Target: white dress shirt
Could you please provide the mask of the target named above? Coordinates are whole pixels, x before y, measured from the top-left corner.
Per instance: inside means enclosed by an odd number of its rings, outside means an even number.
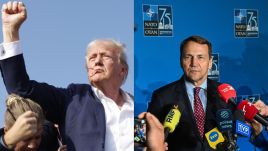
[[[125,102],[121,108],[121,110],[118,106],[113,100],[107,97],[98,89],[94,87],[93,86],[93,90],[95,94],[99,99],[103,105],[105,110],[106,124],[105,146],[105,151],[133,151],[134,149],[134,102],[132,97],[127,93],[121,90]]]
[[[6,59],[23,53],[22,52],[20,41],[16,41],[14,42],[6,43],[2,43],[0,46],[0,60]]]

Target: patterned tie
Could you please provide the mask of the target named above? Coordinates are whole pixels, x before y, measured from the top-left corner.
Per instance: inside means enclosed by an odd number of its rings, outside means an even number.
[[[204,132],[204,131],[205,115],[201,100],[198,94],[199,94],[201,88],[199,87],[195,87],[194,90],[194,115],[196,122],[201,138],[203,138]]]

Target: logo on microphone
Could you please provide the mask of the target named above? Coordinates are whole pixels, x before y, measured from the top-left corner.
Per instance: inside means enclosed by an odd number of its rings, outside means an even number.
[[[228,111],[226,110],[224,110],[221,112],[220,113],[221,118],[226,119],[230,118],[230,115]]]
[[[215,131],[211,133],[210,132],[209,139],[211,142],[215,142],[219,137],[219,136],[218,132]]]
[[[217,144],[222,143],[220,142],[224,142],[224,138],[222,134],[221,132],[220,134],[220,132],[216,127],[214,128],[205,134],[205,136],[208,142],[210,147],[214,149],[216,149]]]
[[[167,116],[165,121],[171,123],[174,115],[175,114],[174,110],[170,110],[170,111]]]
[[[237,120],[236,123],[236,131],[237,133],[247,137],[249,137],[251,132],[250,126],[242,122]]]
[[[231,110],[227,109],[220,109],[222,110],[218,110],[216,114],[218,124],[221,131],[227,131],[231,129],[232,129],[233,122],[232,119],[232,115]]]

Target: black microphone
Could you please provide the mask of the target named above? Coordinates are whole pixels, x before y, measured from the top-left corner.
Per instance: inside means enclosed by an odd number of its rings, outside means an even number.
[[[249,125],[245,123],[245,121],[244,114],[242,110],[235,110],[234,113],[234,117],[233,121],[235,121],[234,126],[234,127],[233,131],[235,132],[234,135],[235,135],[235,139],[237,139],[238,135],[241,136],[246,137],[250,137],[251,131],[251,129]]]
[[[235,151],[237,147],[236,143],[236,139],[235,141],[232,131],[233,127],[233,119],[231,110],[227,109],[221,109],[217,111],[216,116],[218,125],[220,130],[224,136],[226,141],[218,145],[219,148],[224,148],[229,151]]]

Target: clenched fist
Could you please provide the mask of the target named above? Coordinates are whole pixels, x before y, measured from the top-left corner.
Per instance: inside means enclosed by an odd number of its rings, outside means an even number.
[[[27,16],[26,8],[22,2],[12,1],[14,2],[9,1],[9,2],[2,5],[2,22],[3,28],[4,42],[10,42],[14,41],[19,40],[19,34],[18,32],[20,27],[22,23],[26,20]]]

